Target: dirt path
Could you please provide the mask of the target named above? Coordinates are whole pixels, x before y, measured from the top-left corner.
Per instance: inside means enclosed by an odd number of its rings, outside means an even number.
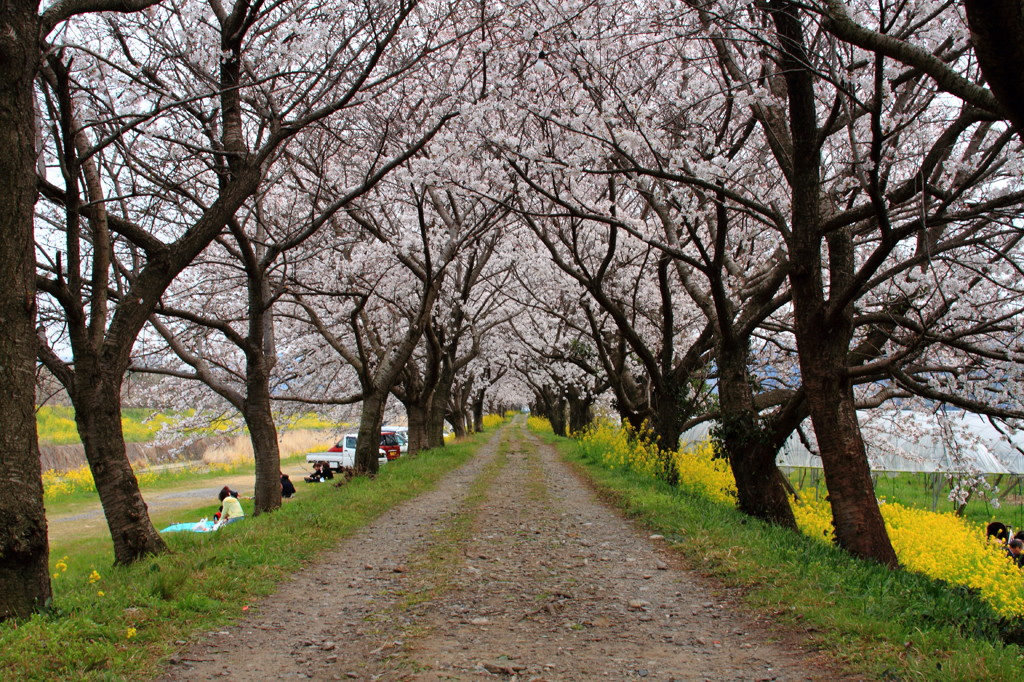
[[[439,488],[406,504],[325,555],[322,562],[294,576],[239,624],[212,634],[172,661],[164,680],[311,678],[321,680],[576,680],[648,678],[654,680],[833,680],[840,677],[813,653],[773,639],[770,623],[748,615],[728,592],[690,571],[666,551],[657,537],[649,538],[603,504],[552,451],[515,423],[499,432],[473,461],[444,480]]]

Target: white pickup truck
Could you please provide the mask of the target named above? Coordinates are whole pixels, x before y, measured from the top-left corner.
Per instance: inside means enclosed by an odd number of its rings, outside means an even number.
[[[351,469],[355,467],[355,451],[357,439],[357,433],[345,434],[335,446],[324,452],[309,453],[306,457],[307,463],[314,464],[318,462],[325,462],[335,471],[340,471],[344,469]],[[379,451],[378,464],[385,464],[389,459],[387,450],[382,446]]]

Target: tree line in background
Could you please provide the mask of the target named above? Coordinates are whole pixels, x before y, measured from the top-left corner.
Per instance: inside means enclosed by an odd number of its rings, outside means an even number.
[[[120,421],[123,383],[130,372],[162,376],[167,406],[236,413],[254,442],[256,514],[281,506],[275,410],[360,406],[358,467],[376,470],[376,441],[389,400],[405,409],[412,450],[442,446],[445,420],[459,433],[479,427],[485,410],[529,403],[562,433],[583,430],[599,401],[667,453],[691,425],[713,420],[746,514],[795,528],[776,453],[796,432],[822,456],[838,543],[854,555],[897,567],[879,512],[857,413],[866,409],[968,410],[1014,425],[1021,419],[1021,164],[1021,58],[1005,45],[1024,45],[1020,3],[713,1],[643,3],[447,0],[389,0],[371,5],[238,1],[60,0],[44,10],[20,0],[0,20],[0,129],[6,152],[0,162],[2,244],[0,377],[8,391],[0,405],[0,618],[26,615],[50,599],[46,527],[34,417],[37,369],[67,391],[113,541],[115,562],[125,564],[167,549],[151,522],[126,455]]]

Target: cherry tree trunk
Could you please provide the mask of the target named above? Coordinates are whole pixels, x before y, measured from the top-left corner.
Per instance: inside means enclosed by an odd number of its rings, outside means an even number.
[[[111,535],[116,564],[129,564],[147,556],[164,552],[168,548],[153,526],[126,453],[121,422],[120,377],[89,370],[87,362],[76,369],[75,387],[71,394],[78,429]]]
[[[35,417],[35,361],[36,353],[33,224],[36,195],[35,176],[35,119],[33,81],[39,57],[37,3],[18,0],[6,3],[0,17],[0,150],[0,185],[5,193],[0,205],[0,269],[4,274],[0,297],[0,381],[4,394],[0,404],[0,620],[26,616],[51,599],[47,534]]]
[[[408,454],[412,454],[428,448],[427,441],[427,422],[428,416],[427,411],[423,406],[413,403],[405,404],[408,421]]]
[[[568,429],[569,433],[574,435],[583,431],[592,423],[593,417],[592,413],[593,397],[581,397],[578,391],[570,391],[568,398]]]
[[[444,447],[444,433],[445,413],[454,382],[454,371],[449,362],[445,360],[436,385],[431,393],[426,423],[427,431],[426,436],[428,448]]]
[[[355,468],[357,472],[375,474],[379,468],[378,458],[380,449],[381,429],[383,422],[383,416],[388,391],[371,390],[368,394],[364,395],[357,440],[355,462]]]
[[[444,447],[444,436],[445,414],[444,410],[432,405],[427,414],[426,429],[426,442],[429,449]]]
[[[466,423],[466,417],[465,413],[461,411],[455,412],[450,411],[446,413],[446,419],[452,426],[454,432],[455,438],[459,439],[465,437],[467,434]]]
[[[811,417],[823,465],[837,543],[853,555],[896,567],[898,562],[890,541],[878,506],[865,447],[857,418],[852,387],[847,379],[845,370],[846,346],[836,342],[843,335],[823,333],[821,326],[808,328],[808,315],[797,315],[797,333],[801,370]]]
[[[680,437],[682,433],[683,411],[679,403],[676,387],[673,383],[669,389],[653,393],[652,398],[652,407],[654,408],[655,422],[647,426],[659,450],[660,464],[661,470],[658,477],[670,485],[678,484],[679,473],[670,454],[678,450]]]
[[[475,432],[483,432],[483,417],[484,411],[485,389],[482,388],[478,390],[472,403],[472,413],[473,423],[472,427]]]
[[[1019,136],[1024,137],[1024,65],[1024,7],[1019,0],[963,0],[971,35],[971,41],[978,64],[993,94],[1006,111]]]
[[[547,416],[552,426],[553,432],[557,435],[565,437],[568,435],[567,430],[566,412],[567,402],[565,398],[559,395],[549,397],[549,406]]]
[[[255,467],[254,515],[275,510],[281,506],[280,455],[278,437],[271,409],[271,401],[267,373],[263,368],[265,364],[262,357],[255,360],[250,360],[246,383],[246,394],[243,404],[244,419],[249,430],[254,453]]]
[[[781,51],[780,66],[786,80],[791,134],[793,142],[791,184],[791,229],[787,239],[791,264],[789,276],[792,293],[796,339],[802,380],[826,478],[837,543],[853,555],[894,567],[898,565],[874,494],[866,452],[855,410],[853,391],[846,369],[852,335],[852,304],[838,309],[826,296],[823,267],[821,152],[813,78],[798,6],[789,0],[773,0],[767,5],[778,34]],[[851,234],[835,232],[828,236],[829,293],[841,298],[855,268]]]
[[[729,460],[738,492],[738,506],[744,513],[793,530],[797,528],[786,490],[782,484],[782,475],[776,464],[777,450],[759,423],[759,416],[755,408],[746,361],[747,357],[745,350],[732,344],[720,343],[717,361],[719,377],[718,392],[721,415],[721,440]]]

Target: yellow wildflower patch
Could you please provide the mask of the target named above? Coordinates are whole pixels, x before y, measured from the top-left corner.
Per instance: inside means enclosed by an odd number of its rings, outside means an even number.
[[[737,503],[737,492],[733,475],[727,459],[718,455],[714,446],[709,440],[672,454],[679,473],[679,481],[681,485],[721,503],[733,504]]]
[[[504,417],[496,414],[488,414],[483,416],[482,420],[482,424],[485,429],[495,428],[504,422]]]
[[[550,422],[544,418],[534,416],[530,416],[527,420],[528,428],[534,431],[552,433],[552,428]]]
[[[1006,617],[1024,616],[1024,576],[1000,547],[987,543],[984,529],[950,513],[939,513],[888,503],[881,505],[882,516],[899,561],[905,568],[948,583],[974,589],[999,614]],[[628,430],[603,420],[578,436],[581,450],[610,469],[626,469],[654,478],[659,470],[659,452],[650,441],[632,435]],[[672,454],[672,459],[679,472],[679,485],[723,503],[736,504],[736,488],[728,461],[716,455],[713,443],[709,441]],[[792,508],[801,533],[830,544],[834,539],[831,509],[826,501],[805,498],[792,501]]]

